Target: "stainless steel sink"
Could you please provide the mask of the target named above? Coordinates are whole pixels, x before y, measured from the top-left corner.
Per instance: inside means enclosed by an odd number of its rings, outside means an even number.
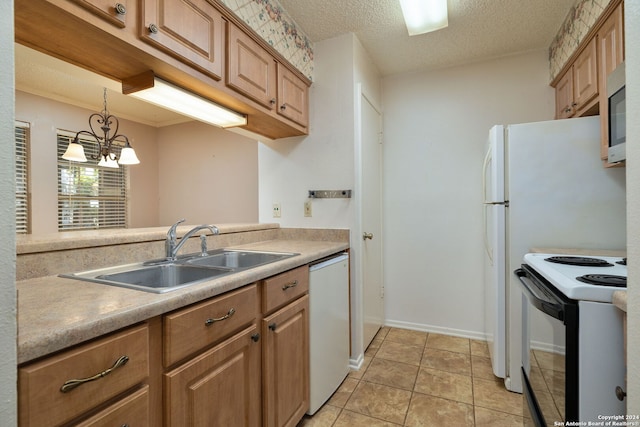
[[[290,257],[296,255],[292,253],[264,252],[243,251],[229,250],[224,250],[221,252],[215,252],[205,256],[198,256],[192,257],[185,261],[185,264],[212,267],[220,267],[236,269],[243,269],[255,267]]]
[[[162,260],[117,266],[69,274],[60,274],[61,277],[69,278],[157,293],[162,293],[186,287],[191,285],[280,260],[297,255],[293,253],[226,250],[211,251],[205,255],[199,254],[191,254],[171,262]]]

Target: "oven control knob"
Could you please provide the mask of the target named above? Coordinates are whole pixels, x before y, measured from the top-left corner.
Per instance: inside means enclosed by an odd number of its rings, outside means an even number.
[[[615,390],[616,397],[617,397],[619,401],[623,401],[625,398],[627,394],[626,393],[620,386],[617,386]]]

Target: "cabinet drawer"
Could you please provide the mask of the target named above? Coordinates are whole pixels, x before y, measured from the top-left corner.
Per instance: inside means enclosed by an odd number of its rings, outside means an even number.
[[[57,425],[70,420],[134,386],[147,378],[149,371],[149,335],[147,325],[141,325],[78,347],[40,361],[19,368],[19,418],[21,427],[30,426]],[[89,379],[93,377],[96,379],[81,383],[76,387],[63,392],[62,387],[68,380]],[[114,367],[116,362],[124,356],[128,357],[128,361],[118,367]]]
[[[295,269],[264,280],[263,285],[263,312],[267,313],[291,301],[308,292],[309,284],[309,270],[307,265]]]
[[[258,306],[257,285],[254,284],[178,311],[164,317],[164,365],[169,366],[207,346],[216,342],[255,320],[258,314]]]
[[[143,388],[130,395],[127,396],[88,419],[80,423],[75,427],[100,427],[123,426],[149,427],[149,386],[145,385]]]

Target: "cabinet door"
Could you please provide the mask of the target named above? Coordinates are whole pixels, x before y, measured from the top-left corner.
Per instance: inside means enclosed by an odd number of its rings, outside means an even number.
[[[303,81],[281,64],[277,63],[278,85],[278,113],[283,116],[305,127],[308,125],[308,87]]]
[[[242,94],[270,109],[274,109],[276,102],[276,63],[271,55],[249,36],[233,24],[229,24],[228,38],[227,77],[227,85]]]
[[[255,324],[165,375],[164,380],[165,406],[165,421],[167,426],[179,427],[244,426],[248,427],[260,426],[261,420],[260,402],[261,380],[261,358],[260,337]]]
[[[123,28],[127,25],[127,18],[128,2],[132,2],[132,0],[74,0],[79,4],[98,16],[115,25],[118,27]]]
[[[225,39],[225,28],[226,22],[222,15],[206,0],[143,0],[143,13],[144,24],[140,31],[142,39],[159,48],[183,62],[218,80],[222,79]]]
[[[570,118],[573,114],[573,78],[572,69],[569,69],[565,74],[558,82],[555,88],[556,106],[556,118],[559,119]]]
[[[264,373],[264,425],[268,427],[295,427],[309,407],[309,312],[309,296],[305,295],[263,320],[264,352],[263,359]]]
[[[574,103],[576,111],[576,115],[580,115],[582,109],[598,95],[598,79],[597,64],[596,41],[595,37],[587,46],[583,52],[579,55],[573,67],[573,87]]]
[[[608,75],[623,61],[624,50],[623,43],[623,4],[620,4],[612,14],[605,22],[597,34],[599,62],[600,111],[601,125],[601,159],[608,159],[608,105],[607,88],[606,84]]]

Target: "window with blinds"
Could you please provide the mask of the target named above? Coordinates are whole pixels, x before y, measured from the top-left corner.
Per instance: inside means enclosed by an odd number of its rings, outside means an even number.
[[[83,229],[126,228],[126,211],[127,205],[126,182],[126,168],[122,167],[116,169],[98,166],[96,160],[92,160],[90,156],[97,156],[99,145],[92,139],[80,139],[86,155],[88,162],[84,163],[73,162],[61,159],[68,145],[73,139],[75,134],[59,130],[57,140],[58,174],[58,231],[65,231]],[[116,147],[112,151],[119,155],[120,147]]]
[[[29,124],[24,122],[15,122],[15,163],[16,185],[15,193],[16,207],[16,232],[19,234],[26,234],[29,230],[29,206],[28,183],[28,152]]]

